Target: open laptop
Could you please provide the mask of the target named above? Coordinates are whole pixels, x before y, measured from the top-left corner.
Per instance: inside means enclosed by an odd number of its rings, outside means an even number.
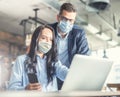
[[[111,69],[113,62],[107,59],[103,58],[97,58],[95,57],[82,55],[76,54],[73,59],[71,64],[70,69],[67,76],[65,80],[62,88],[61,91],[83,91],[81,90],[86,91],[97,91],[101,90],[108,75],[110,70],[111,70]]]

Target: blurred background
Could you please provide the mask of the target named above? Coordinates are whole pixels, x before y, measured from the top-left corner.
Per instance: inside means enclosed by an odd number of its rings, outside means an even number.
[[[3,89],[5,88],[7,84],[7,79],[8,81],[11,69],[11,68],[14,63],[13,63],[17,56],[22,54],[26,52],[27,46],[28,46],[30,42],[31,36],[35,28],[41,24],[52,23],[56,22],[56,17],[58,13],[60,6],[65,2],[70,2],[74,5],[76,6],[77,11],[77,15],[75,23],[76,24],[85,29],[89,45],[90,48],[92,52],[92,56],[102,57],[111,59],[120,64],[119,59],[120,61],[120,53],[119,55],[120,49],[120,7],[119,9],[120,4],[120,0],[0,0],[0,80],[1,78],[0,84],[0,88]]]

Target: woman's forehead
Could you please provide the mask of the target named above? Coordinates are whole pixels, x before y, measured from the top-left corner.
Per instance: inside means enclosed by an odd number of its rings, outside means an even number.
[[[47,28],[44,28],[42,31],[41,35],[47,36],[52,38],[53,37],[53,33],[51,29]]]

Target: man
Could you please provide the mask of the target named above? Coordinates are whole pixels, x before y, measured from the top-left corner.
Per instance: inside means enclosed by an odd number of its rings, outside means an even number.
[[[76,54],[89,55],[90,53],[90,51],[88,45],[87,39],[86,39],[84,30],[75,25],[74,24],[76,16],[76,10],[72,4],[70,3],[65,3],[61,6],[59,14],[58,13],[57,18],[58,22],[50,25],[54,28],[55,32],[56,39],[57,43],[59,58],[62,63],[63,64],[67,66],[69,68],[74,55]],[[61,89],[62,83],[59,79],[58,82],[58,89]]]

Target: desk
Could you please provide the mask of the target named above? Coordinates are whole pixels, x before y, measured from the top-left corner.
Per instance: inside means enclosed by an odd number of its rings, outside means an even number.
[[[37,91],[1,91],[0,93],[0,97],[95,97],[110,96],[115,96],[119,97],[120,96],[120,92],[107,92],[93,91],[79,91],[65,92],[49,92],[45,93]]]
[[[110,88],[117,88],[117,91],[120,91],[120,83],[109,83],[106,85]]]

